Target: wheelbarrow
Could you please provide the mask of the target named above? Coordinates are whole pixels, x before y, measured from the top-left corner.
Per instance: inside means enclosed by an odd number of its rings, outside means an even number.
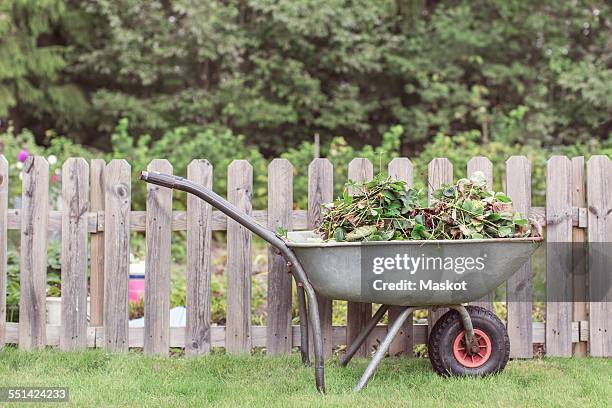
[[[277,249],[286,261],[297,284],[301,335],[301,352],[303,363],[309,364],[308,330],[312,330],[316,387],[320,392],[325,393],[323,344],[317,299],[317,295],[354,302],[376,303],[381,305],[340,359],[341,366],[346,366],[382,318],[390,306],[399,306],[401,311],[392,323],[355,389],[359,391],[366,386],[405,322],[416,309],[445,307],[450,309],[434,325],[428,337],[428,354],[434,370],[442,376],[453,375],[481,376],[503,371],[509,357],[510,343],[505,326],[495,314],[485,308],[462,305],[481,298],[505,281],[528,261],[541,242],[542,238],[521,238],[466,240],[442,240],[367,242],[321,242],[313,231],[290,232],[286,239],[258,223],[251,217],[208,188],[177,176],[155,172],[142,171],[140,178],[149,183],[194,194],[262,238]]]

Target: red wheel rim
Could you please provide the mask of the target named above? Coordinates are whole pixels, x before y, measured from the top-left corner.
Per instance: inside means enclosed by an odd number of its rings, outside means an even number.
[[[456,360],[465,367],[472,368],[478,368],[487,362],[491,355],[492,347],[490,338],[486,333],[479,329],[474,329],[474,333],[475,339],[474,346],[471,350],[466,347],[465,336],[465,330],[461,331],[456,337],[453,343],[453,353]]]

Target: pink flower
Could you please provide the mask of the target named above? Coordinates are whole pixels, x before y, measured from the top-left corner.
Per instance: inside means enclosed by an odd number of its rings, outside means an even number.
[[[56,183],[58,181],[59,177],[57,174],[53,174],[52,176],[51,174],[51,181],[52,183]]]
[[[29,153],[27,149],[23,149],[18,153],[17,160],[21,162],[25,162],[27,159],[29,155]]]

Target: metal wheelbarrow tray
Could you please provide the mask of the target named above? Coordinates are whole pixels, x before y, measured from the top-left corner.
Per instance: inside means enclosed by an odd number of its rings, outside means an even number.
[[[325,392],[323,344],[317,299],[317,294],[333,299],[382,304],[340,359],[342,366],[347,364],[382,318],[390,306],[398,306],[402,308],[354,390],[360,390],[365,387],[406,320],[417,309],[445,306],[451,309],[435,323],[428,337],[428,354],[435,372],[442,375],[486,375],[502,371],[508,361],[510,344],[505,326],[494,313],[481,307],[462,305],[479,299],[500,285],[528,261],[541,242],[541,238],[486,239],[480,240],[447,240],[368,242],[313,242],[316,236],[312,231],[291,232],[286,240],[258,223],[251,217],[208,188],[176,176],[160,173],[143,171],[140,178],[146,182],[191,193],[202,199],[274,246],[286,260],[297,284],[301,335],[301,353],[304,363],[309,364],[309,322],[314,347],[316,387],[321,392]]]

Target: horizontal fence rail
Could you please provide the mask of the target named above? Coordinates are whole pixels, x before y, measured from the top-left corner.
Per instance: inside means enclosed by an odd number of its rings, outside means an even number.
[[[163,187],[147,185],[146,211],[131,211],[131,174],[133,170],[125,160],[100,161],[71,158],[62,165],[61,210],[52,209],[49,200],[49,166],[43,157],[29,157],[23,168],[21,209],[9,208],[9,162],[0,155],[0,344],[13,343],[24,349],[58,346],[66,350],[97,346],[120,352],[136,346],[151,355],[167,355],[171,347],[182,347],[189,356],[209,353],[212,347],[225,347],[229,353],[247,353],[254,347],[265,347],[269,354],[286,354],[302,343],[298,326],[292,324],[292,284],[285,261],[273,249],[268,250],[267,326],[252,325],[252,233],[196,197],[188,196],[186,212],[172,210],[172,191]],[[532,358],[535,344],[544,344],[546,354],[556,356],[587,355],[612,357],[612,298],[589,303],[583,295],[589,286],[609,279],[609,265],[601,265],[601,257],[583,264],[559,262],[562,257],[550,250],[545,261],[547,289],[575,297],[576,302],[547,301],[545,322],[532,322],[532,269],[529,262],[507,281],[507,326],[511,342],[511,357]],[[589,159],[554,156],[547,162],[546,207],[531,207],[531,164],[525,156],[513,156],[507,160],[503,190],[513,199],[515,210],[523,212],[546,228],[547,239],[552,242],[612,242],[612,162],[608,156],[594,156]],[[333,165],[328,159],[315,159],[308,168],[308,209],[294,209],[292,164],[284,159],[273,159],[268,168],[268,208],[253,210],[253,168],[247,161],[235,160],[228,168],[228,200],[271,229],[303,230],[316,228],[323,216],[321,204],[333,200]],[[319,298],[325,354],[331,355],[333,347],[348,345],[372,314],[372,304],[349,303],[345,326],[332,326],[333,300]],[[144,231],[146,238],[144,327],[128,327],[128,287],[131,246],[130,234]],[[171,251],[171,235],[177,231],[186,231],[186,327],[169,326]],[[227,231],[227,311],[225,327],[211,324],[212,231]],[[62,325],[46,325],[45,299],[48,232],[61,237]],[[454,168],[448,159],[436,158],[428,165],[430,189],[482,170],[491,189],[502,190],[502,186],[493,185],[493,164],[485,157],[473,157],[465,169]],[[19,323],[6,322],[7,244],[9,229],[20,231],[20,288]],[[428,324],[407,322],[390,349],[390,355],[412,356],[414,345],[426,343],[429,328],[439,316],[439,311],[429,314]],[[213,167],[207,160],[191,161],[184,177],[212,188]],[[412,186],[414,181],[413,166],[409,158],[396,158],[389,163],[388,173]],[[356,158],[349,163],[347,177],[359,181],[372,179],[375,168],[368,159]],[[368,355],[387,332],[387,325],[378,325],[359,352]],[[147,168],[152,171],[173,172],[171,162],[154,159]],[[494,300],[491,293],[474,303],[492,309]],[[389,308],[389,322],[397,317],[397,308]]]

